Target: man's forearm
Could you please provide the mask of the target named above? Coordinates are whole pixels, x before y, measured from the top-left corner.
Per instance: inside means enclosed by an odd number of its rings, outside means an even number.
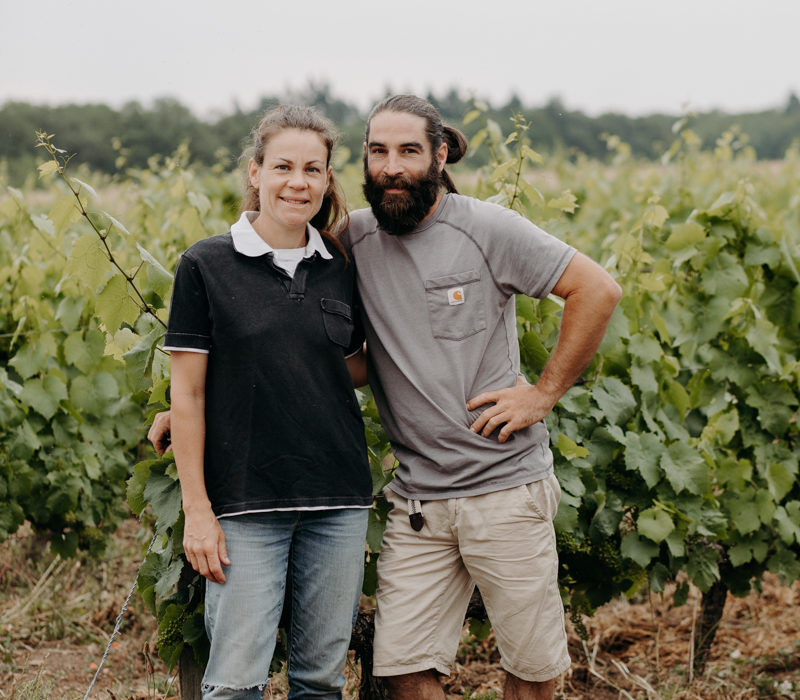
[[[594,357],[605,333],[621,292],[616,282],[609,278],[610,284],[602,285],[600,289],[582,289],[574,291],[566,297],[564,305],[558,342],[536,385],[543,394],[552,398],[553,406],[576,381]]]

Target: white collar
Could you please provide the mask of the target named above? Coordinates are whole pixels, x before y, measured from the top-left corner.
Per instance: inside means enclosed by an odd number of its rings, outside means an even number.
[[[252,211],[244,211],[237,222],[231,226],[231,233],[234,247],[237,252],[249,257],[258,257],[274,251],[272,247],[260,237],[253,227],[252,222],[258,216],[258,212]],[[311,224],[307,224],[308,242],[304,250],[303,258],[312,257],[316,251],[325,259],[332,259],[332,256],[326,247],[321,235]]]

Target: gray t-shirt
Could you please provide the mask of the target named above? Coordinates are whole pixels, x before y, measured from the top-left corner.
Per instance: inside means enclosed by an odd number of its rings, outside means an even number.
[[[368,348],[370,382],[384,427],[399,465],[390,488],[405,498],[429,500],[478,495],[542,479],[553,469],[548,432],[543,421],[515,433],[506,443],[498,443],[495,432],[489,438],[470,432],[469,427],[484,408],[468,413],[466,401],[484,391],[514,386],[520,371],[514,293],[543,298],[549,294],[573,256],[574,249],[546,233],[512,210],[465,196],[446,193],[435,213],[407,236],[391,236],[380,229],[369,208],[353,212],[342,240],[355,261]]]

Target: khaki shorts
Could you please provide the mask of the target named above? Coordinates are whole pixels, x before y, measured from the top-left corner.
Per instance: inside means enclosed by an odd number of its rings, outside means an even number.
[[[480,589],[496,638],[503,668],[518,678],[529,681],[546,681],[559,675],[569,667],[563,608],[557,583],[558,563],[553,522],[560,497],[560,487],[552,474],[541,481],[483,495],[423,502],[424,527],[418,533],[410,527],[407,500],[387,488],[386,495],[392,506],[378,562],[378,583],[373,675],[392,676],[432,669],[448,676],[455,659],[469,600],[476,583]]]

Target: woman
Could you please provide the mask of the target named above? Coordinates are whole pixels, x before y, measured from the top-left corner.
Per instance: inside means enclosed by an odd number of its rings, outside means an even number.
[[[184,253],[177,268],[165,348],[171,350],[171,435],[182,492],[185,517],[184,549],[191,566],[206,578],[205,621],[212,647],[202,686],[204,698],[261,698],[267,681],[287,579],[291,582],[292,615],[288,655],[289,697],[340,698],[350,633],[359,598],[371,485],[362,422],[348,365],[363,373],[362,338],[353,332],[354,269],[330,230],[346,211],[329,164],[334,143],[333,126],[311,108],[283,106],[267,113],[255,129],[242,215],[230,232],[198,242]]]

